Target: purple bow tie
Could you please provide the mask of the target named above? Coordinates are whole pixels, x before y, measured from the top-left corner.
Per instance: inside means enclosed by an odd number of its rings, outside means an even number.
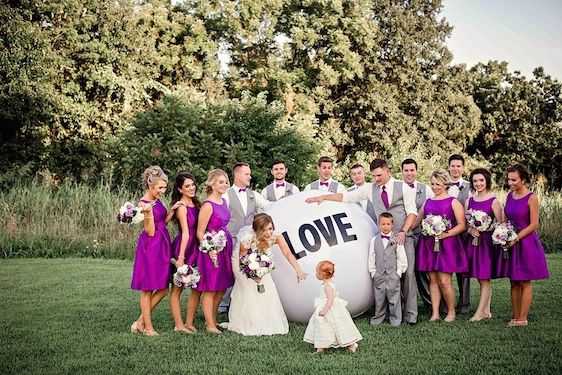
[[[407,183],[408,186],[412,188],[415,188],[415,184],[413,183]]]
[[[460,182],[458,180],[457,182],[453,182],[452,181],[451,186],[455,186],[459,187],[460,186]]]
[[[319,184],[321,185],[319,186],[327,186],[330,184],[327,182],[322,182],[322,180]]]
[[[246,188],[240,188],[238,191],[239,193],[247,191],[246,190]]]
[[[382,235],[381,233],[381,239],[385,239],[389,240],[392,238],[390,236]]]
[[[281,183],[276,183],[275,187],[277,188],[280,187],[284,187],[285,185],[285,183],[283,182]]]

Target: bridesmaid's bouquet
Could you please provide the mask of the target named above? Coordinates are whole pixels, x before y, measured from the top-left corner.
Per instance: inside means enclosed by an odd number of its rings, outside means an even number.
[[[185,264],[177,268],[177,271],[174,273],[172,282],[175,285],[182,288],[196,288],[197,284],[200,280],[201,276],[199,271],[197,267]],[[172,264],[176,265],[176,260],[172,257],[171,262]]]
[[[218,268],[218,261],[217,256],[219,252],[223,251],[226,246],[227,242],[226,233],[222,230],[217,231],[211,230],[213,231],[206,231],[204,234],[202,239],[199,244],[199,249],[201,252],[209,254],[215,268]]]
[[[487,231],[491,229],[493,222],[493,218],[491,217],[485,212],[481,210],[468,209],[465,214],[468,226],[477,230],[481,232]],[[472,245],[477,246],[478,244],[478,237],[472,236]]]
[[[131,224],[129,223],[137,224],[143,221],[145,217],[143,213],[141,208],[136,206],[129,202],[125,202],[121,207],[117,216],[117,222],[124,224],[124,223]]]
[[[511,222],[507,221],[508,222],[501,223],[497,225],[492,234],[492,242],[497,245],[501,246],[503,250],[503,259],[508,261],[509,257],[509,249],[505,246],[513,241],[517,239],[517,233],[515,230],[515,228]]]
[[[440,215],[435,215],[429,214],[421,221],[421,230],[423,235],[428,236],[433,236],[435,239],[434,252],[440,252],[440,246],[438,236],[450,229],[451,225],[451,221]]]
[[[248,252],[240,257],[240,271],[246,276],[253,279],[256,278],[260,279],[268,273],[274,269],[273,255],[270,250],[261,251],[254,249],[249,249]],[[265,287],[259,280],[257,287],[257,291],[260,293],[265,293]]]

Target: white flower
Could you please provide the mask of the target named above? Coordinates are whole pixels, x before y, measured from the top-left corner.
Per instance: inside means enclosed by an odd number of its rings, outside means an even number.
[[[255,261],[250,261],[248,265],[249,269],[254,271],[258,271],[261,267],[259,263]]]

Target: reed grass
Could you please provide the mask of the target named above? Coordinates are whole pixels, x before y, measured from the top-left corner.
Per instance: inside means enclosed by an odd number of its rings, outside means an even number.
[[[116,218],[119,207],[126,201],[136,202],[141,196],[142,192],[133,192],[121,187],[112,187],[106,183],[101,183],[96,186],[84,185],[69,182],[56,186],[35,181],[14,183],[0,192],[0,207],[3,213],[0,217],[0,257],[6,258],[19,257],[83,257],[129,259],[133,258],[140,229],[138,225],[118,224]],[[562,252],[562,194],[558,192],[545,193],[540,187],[536,190],[540,203],[540,221],[539,234],[547,252]],[[505,202],[506,192],[500,190],[497,194],[502,202]],[[176,230],[174,225],[169,225],[170,234],[175,236]],[[169,194],[164,200],[164,204],[168,205]]]

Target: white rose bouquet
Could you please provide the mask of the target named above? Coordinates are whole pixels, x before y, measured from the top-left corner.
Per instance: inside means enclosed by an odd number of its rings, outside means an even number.
[[[250,248],[247,253],[246,253],[240,257],[240,271],[249,278],[256,280],[258,284],[257,289],[259,293],[265,293],[265,288],[261,282],[261,278],[274,269],[273,255],[270,250],[261,251],[259,250]]]
[[[423,235],[428,236],[433,236],[435,239],[434,252],[440,252],[440,247],[439,240],[438,236],[447,231],[451,226],[451,221],[440,215],[427,214],[421,223],[421,230]]]
[[[503,259],[508,261],[509,257],[509,249],[505,246],[513,241],[517,239],[517,233],[515,230],[515,228],[511,222],[507,221],[508,222],[501,223],[497,225],[492,234],[492,241],[493,243],[501,246],[503,250]]]
[[[141,207],[134,206],[131,202],[125,202],[120,208],[117,217],[117,222],[124,224],[137,224],[143,221],[145,217],[142,211]]]
[[[196,288],[199,281],[201,277],[200,273],[197,267],[185,264],[177,268],[177,271],[174,273],[172,281],[174,285],[183,288]],[[176,260],[172,257],[171,262],[172,264],[176,265]]]
[[[204,234],[202,239],[199,244],[199,249],[201,252],[209,254],[215,268],[218,268],[218,261],[217,256],[219,252],[223,251],[226,246],[227,240],[225,232],[222,230],[216,231],[206,231]]]
[[[468,227],[473,228],[481,232],[487,231],[491,229],[493,222],[493,218],[489,216],[486,212],[479,210],[468,209],[465,214],[466,219]],[[479,237],[472,236],[472,245],[477,246]]]

